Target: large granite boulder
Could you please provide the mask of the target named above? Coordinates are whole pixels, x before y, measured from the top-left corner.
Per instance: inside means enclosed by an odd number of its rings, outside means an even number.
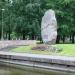
[[[42,39],[45,44],[35,45],[37,46],[32,47],[32,50],[47,50],[51,52],[59,52],[63,50],[61,49],[56,47],[56,45],[52,45],[56,43],[57,33],[57,23],[55,15],[55,12],[51,9],[47,11],[46,11],[42,19],[41,26],[41,31]]]
[[[57,23],[55,15],[55,13],[52,9],[48,9],[50,10],[46,11],[42,19],[41,26],[41,33],[43,42],[50,45],[51,44],[55,44],[57,36]]]

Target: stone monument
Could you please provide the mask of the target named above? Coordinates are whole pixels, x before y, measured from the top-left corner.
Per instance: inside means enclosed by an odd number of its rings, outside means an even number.
[[[55,15],[55,13],[52,9],[48,9],[50,10],[46,11],[42,19],[41,26],[41,33],[42,39],[45,44],[51,45],[56,43],[57,33],[57,23]]]
[[[50,9],[47,11],[46,11],[42,19],[41,26],[41,33],[42,39],[44,44],[41,44],[36,46],[31,49],[36,50],[48,50],[53,52],[57,52],[61,50],[62,49],[60,49],[53,45],[56,43],[57,33],[57,23],[54,10]]]

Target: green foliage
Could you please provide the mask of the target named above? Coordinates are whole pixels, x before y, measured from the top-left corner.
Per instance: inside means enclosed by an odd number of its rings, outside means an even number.
[[[75,15],[74,17],[75,13],[75,10],[74,12],[75,8],[75,0],[46,0],[47,4],[46,4],[48,8],[54,9],[55,10],[58,23],[58,27],[59,31],[58,33],[59,35],[64,36],[64,35],[67,36],[71,35],[75,33]]]
[[[28,36],[32,39],[31,37],[42,34],[39,32],[41,32],[40,27],[41,29],[41,22],[42,16],[43,16],[45,11],[49,9],[53,9],[56,13],[56,15],[58,23],[58,30],[59,28],[58,34],[62,36],[65,36],[63,35],[67,36],[71,35],[75,33],[75,0],[0,0],[0,10],[1,8],[0,13],[0,35],[1,35],[2,19],[2,11],[3,13],[3,17],[4,31],[4,36],[6,33],[9,37],[10,40],[10,34],[11,36],[12,32],[16,33],[18,36],[19,37],[21,36],[22,38],[22,35],[24,40],[25,38],[25,36],[30,35]],[[2,10],[2,9],[6,9],[3,11]]]

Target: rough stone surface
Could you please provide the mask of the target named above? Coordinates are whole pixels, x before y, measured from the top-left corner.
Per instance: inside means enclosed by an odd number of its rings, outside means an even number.
[[[55,12],[51,9],[47,11],[46,11],[42,19],[41,28],[41,33],[43,42],[47,44],[55,44],[57,36],[57,23],[55,15]]]

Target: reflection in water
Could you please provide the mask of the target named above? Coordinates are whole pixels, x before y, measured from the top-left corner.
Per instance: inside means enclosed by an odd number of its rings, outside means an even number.
[[[9,68],[0,66],[0,75],[75,75],[75,74],[71,73],[62,72],[64,73],[60,72],[49,72],[47,73],[39,72],[35,71],[37,72],[33,71],[35,72],[31,71],[27,71],[19,69],[10,68],[8,67]]]

